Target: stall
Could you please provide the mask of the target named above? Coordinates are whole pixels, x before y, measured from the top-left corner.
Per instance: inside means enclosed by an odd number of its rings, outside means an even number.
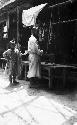
[[[70,73],[71,75],[72,73],[75,79],[77,75],[76,74],[77,69],[76,65],[77,61],[76,60],[77,56],[76,51],[76,29],[75,27],[77,23],[77,16],[73,17],[72,11],[71,10],[73,5],[72,1],[69,0],[67,1],[53,5],[51,6],[46,4],[46,5],[42,10],[41,12],[40,10],[38,15],[37,13],[35,18],[34,19],[32,15],[30,15],[29,22],[28,24],[26,20],[25,22],[29,25],[33,25],[37,24],[39,28],[39,42],[41,49],[45,50],[41,60],[42,72],[42,77],[46,79],[48,79],[49,83],[49,88],[52,88],[52,83],[54,78],[55,79],[61,78],[62,80],[63,86],[65,86],[67,79],[71,77],[71,78],[73,78],[72,75],[70,77]]]
[[[68,67],[70,67],[72,73],[72,65],[76,67],[77,61],[77,21],[76,2],[72,2],[71,0],[68,0],[64,2],[61,3],[49,2],[53,4],[52,5],[47,3],[41,4],[34,7],[33,8],[32,1],[32,0],[24,1],[26,0],[10,0],[10,2],[8,3],[0,9],[0,47],[1,52],[5,50],[7,47],[9,41],[14,38],[16,39],[17,44],[20,43],[22,53],[24,53],[28,46],[28,40],[30,36],[31,32],[31,26],[38,26],[39,30],[39,40],[40,48],[44,50],[44,51],[43,55],[41,59],[42,65],[43,71],[45,66],[45,69],[47,69],[47,72],[52,72],[51,71],[51,69],[61,69],[62,72],[67,71]],[[48,79],[50,80],[50,73]],[[60,64],[58,67],[55,65]],[[75,72],[76,75],[76,70],[74,70]],[[52,64],[51,65],[51,66],[48,65]],[[63,75],[66,76],[66,75],[67,74]]]

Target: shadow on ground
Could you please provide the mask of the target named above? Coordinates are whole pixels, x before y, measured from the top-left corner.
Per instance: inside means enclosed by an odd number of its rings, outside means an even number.
[[[16,92],[22,90],[23,89],[27,90],[28,95],[33,96],[44,96],[42,95],[46,96],[46,94],[54,95],[59,96],[64,96],[62,97],[67,96],[66,98],[68,98],[72,100],[76,100],[75,96],[77,93],[77,85],[76,81],[68,81],[67,79],[65,86],[62,85],[62,81],[60,80],[56,80],[54,81],[51,89],[49,89],[48,82],[47,80],[42,79],[38,85],[37,84],[37,88],[36,86],[32,88],[29,87],[29,83],[30,85],[29,81],[27,82],[26,82],[23,80],[19,80],[19,84],[15,85],[8,86],[6,89],[8,90],[8,93]]]
[[[64,86],[62,80],[58,79],[54,80],[56,81],[53,81],[52,87],[49,89],[48,85],[48,81],[44,80],[43,79],[41,83],[40,86],[41,84],[40,89],[43,89],[47,91],[52,92],[59,94],[66,94],[70,93],[75,92],[77,91],[77,81],[73,81],[67,80]]]

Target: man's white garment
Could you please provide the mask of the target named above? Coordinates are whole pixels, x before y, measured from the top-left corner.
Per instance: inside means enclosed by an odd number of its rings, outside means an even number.
[[[28,44],[29,60],[29,69],[27,77],[29,78],[33,77],[37,77],[40,78],[41,77],[40,72],[40,56],[39,58],[40,54],[40,50],[38,46],[38,42],[36,38],[32,35],[31,36],[29,39]]]

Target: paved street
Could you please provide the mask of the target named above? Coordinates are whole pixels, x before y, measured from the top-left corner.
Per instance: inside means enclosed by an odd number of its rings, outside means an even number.
[[[9,83],[7,75],[6,77],[3,70],[0,70],[0,125],[77,125],[77,111],[73,108],[69,106],[68,107],[68,103],[71,103],[71,100],[67,98],[69,97],[68,95],[66,99],[66,97],[61,95],[57,95],[54,93],[50,92],[40,89],[39,90],[35,89],[30,89],[28,86],[29,84],[30,83],[23,80],[19,80],[20,84],[16,86],[9,86]],[[61,100],[64,101],[62,104]],[[74,103],[76,103],[75,101]]]

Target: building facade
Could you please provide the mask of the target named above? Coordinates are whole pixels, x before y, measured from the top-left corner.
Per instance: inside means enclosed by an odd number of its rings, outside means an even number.
[[[32,3],[32,1],[30,0],[22,0],[24,1],[20,0],[12,0],[8,3],[7,1],[0,9],[0,50],[2,55],[2,53],[6,48],[7,50],[7,46],[10,40],[14,39],[13,38],[15,39],[17,43],[21,40],[26,39],[21,37],[25,36],[23,34],[23,33],[26,34],[26,29],[25,32],[23,27],[22,20],[22,11],[25,9],[27,9],[33,6]],[[22,41],[21,42],[22,44]]]

